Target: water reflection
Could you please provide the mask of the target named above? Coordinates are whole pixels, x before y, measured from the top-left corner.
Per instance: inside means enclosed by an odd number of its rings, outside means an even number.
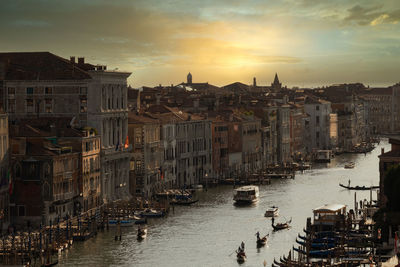
[[[235,251],[243,240],[246,244],[247,261],[240,266],[263,266],[264,259],[269,267],[274,259],[288,253],[294,244],[297,234],[302,232],[306,222],[306,218],[312,216],[312,209],[328,203],[341,203],[346,204],[353,208],[354,192],[339,187],[339,183],[346,184],[350,178],[352,185],[377,185],[379,180],[378,157],[380,147],[384,146],[387,152],[389,145],[381,142],[381,146],[370,153],[365,154],[349,154],[338,156],[329,164],[321,164],[315,165],[313,170],[296,175],[296,179],[275,180],[269,185],[260,185],[260,200],[252,206],[233,206],[233,186],[222,186],[215,188],[209,188],[207,192],[199,192],[198,196],[200,201],[192,206],[175,207],[174,212],[162,219],[153,219],[149,221],[147,238],[140,242],[136,240],[137,228],[122,229],[122,241],[115,242],[113,228],[109,232],[101,233],[95,238],[84,243],[75,243],[72,249],[61,255],[60,266],[238,266]],[[276,232],[272,231],[271,218],[264,217],[265,210],[272,205],[278,206],[281,214],[276,218],[276,222],[282,222],[288,219],[292,218],[291,228]],[[255,234],[258,230],[262,235],[269,234],[267,246],[257,249]],[[357,191],[357,199],[369,199],[369,192]],[[343,165],[352,160],[356,164],[354,169],[345,169]]]

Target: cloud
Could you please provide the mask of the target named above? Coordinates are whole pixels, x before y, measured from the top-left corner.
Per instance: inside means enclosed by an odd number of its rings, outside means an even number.
[[[397,24],[400,19],[400,9],[398,9],[387,11],[381,9],[385,6],[382,4],[380,5],[372,6],[368,7],[364,7],[359,5],[356,5],[351,8],[347,10],[349,15],[344,18],[344,22],[351,23],[355,23],[362,26],[368,26],[366,25],[375,26],[382,24]]]

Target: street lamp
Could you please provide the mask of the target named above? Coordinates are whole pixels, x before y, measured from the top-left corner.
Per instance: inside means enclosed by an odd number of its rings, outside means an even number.
[[[206,179],[205,183],[206,181],[205,185],[205,189],[207,192],[208,178],[208,173],[205,174],[205,181]]]

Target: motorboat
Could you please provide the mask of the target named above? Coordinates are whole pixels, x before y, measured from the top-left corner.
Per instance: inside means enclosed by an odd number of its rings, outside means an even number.
[[[142,240],[146,237],[147,233],[147,229],[145,228],[140,228],[139,226],[138,230],[137,237],[138,240]]]
[[[158,211],[153,209],[147,209],[143,211],[140,214],[140,216],[145,217],[163,217],[165,215],[163,211],[159,210]]]
[[[233,198],[236,204],[250,204],[255,202],[258,201],[259,195],[259,188],[258,186],[248,185],[250,186],[245,186],[235,189],[234,198]]]
[[[346,169],[351,169],[355,167],[355,163],[353,162],[348,162],[350,163],[346,163],[344,167]]]
[[[265,213],[264,216],[267,217],[277,217],[279,215],[279,211],[278,207],[274,206],[273,206],[269,208],[268,208]]]
[[[109,226],[117,226],[118,224],[122,227],[129,227],[134,225],[135,223],[135,221],[130,219],[112,219],[108,221]]]

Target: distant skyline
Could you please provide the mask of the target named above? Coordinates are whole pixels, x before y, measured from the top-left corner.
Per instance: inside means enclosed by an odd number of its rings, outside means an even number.
[[[282,84],[288,86],[311,87],[342,83],[360,82],[372,86],[387,86],[400,82],[400,0],[338,0],[334,1],[300,0],[201,0],[71,0],[67,1],[53,0],[24,1],[20,0],[1,0],[0,5],[0,51],[48,51],[66,58],[84,56],[88,62],[95,64],[106,64],[109,69],[116,68],[133,73],[128,81],[133,87],[177,84],[186,81],[186,76],[189,71],[193,74],[193,82],[207,82],[220,86],[239,81],[250,85],[256,76],[258,85],[269,85],[277,71]]]

